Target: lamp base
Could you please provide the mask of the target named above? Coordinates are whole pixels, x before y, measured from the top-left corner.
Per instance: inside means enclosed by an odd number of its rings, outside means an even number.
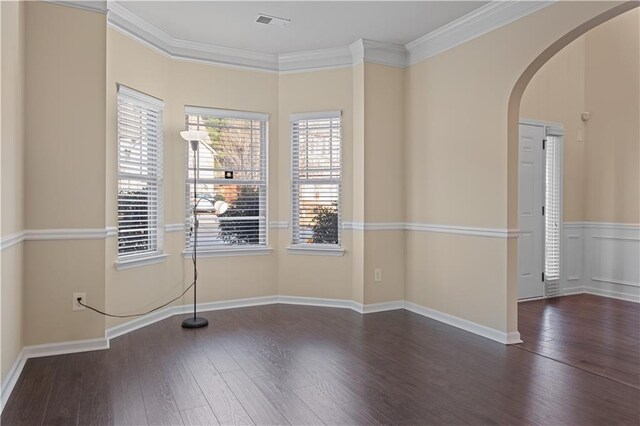
[[[189,317],[182,322],[182,327],[185,328],[200,328],[208,326],[208,321],[206,318],[198,317]]]

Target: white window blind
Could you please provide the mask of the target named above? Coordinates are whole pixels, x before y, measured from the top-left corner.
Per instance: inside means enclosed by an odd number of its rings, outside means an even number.
[[[292,146],[292,245],[309,244],[341,245],[341,185],[342,181],[341,158],[341,111],[319,113],[295,114],[290,117],[291,124]]]
[[[192,249],[194,242],[193,224],[194,182],[197,175],[198,224],[198,251],[214,250],[232,246],[250,247],[267,245],[267,152],[268,114],[223,110],[195,107],[185,108],[186,126],[187,130],[205,130],[208,135],[205,141],[200,142],[195,163],[190,147],[185,142],[188,170],[185,189],[186,199],[186,219],[185,228],[187,249]],[[209,206],[220,199],[228,204],[228,210],[223,214],[218,215],[201,206]]]
[[[162,220],[162,187],[163,111],[164,105],[162,101],[119,84],[117,117],[118,135],[118,250],[120,258],[131,256],[159,253],[162,249],[162,234],[161,230]]]
[[[556,136],[547,136],[545,155],[546,159],[545,182],[545,280],[551,281],[560,279],[560,232],[561,210],[561,167],[560,144],[561,138]]]

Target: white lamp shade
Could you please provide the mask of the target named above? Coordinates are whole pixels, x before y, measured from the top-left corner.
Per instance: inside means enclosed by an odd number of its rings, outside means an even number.
[[[223,201],[219,200],[214,203],[214,208],[217,214],[223,214],[227,211],[228,207],[228,203],[227,203]]]
[[[190,142],[193,141],[199,141],[197,142],[203,141],[207,138],[208,134],[207,131],[197,130],[188,130],[184,131],[181,131],[180,134],[182,138],[186,141]]]

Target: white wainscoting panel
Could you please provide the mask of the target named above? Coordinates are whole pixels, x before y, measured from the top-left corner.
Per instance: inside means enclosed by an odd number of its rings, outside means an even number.
[[[561,285],[563,294],[574,294],[578,291],[632,301],[640,302],[640,225],[634,224],[604,223],[594,222],[570,222],[564,224],[564,271]]]

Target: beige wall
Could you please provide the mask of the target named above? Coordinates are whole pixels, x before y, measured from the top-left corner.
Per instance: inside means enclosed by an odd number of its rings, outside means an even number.
[[[353,162],[353,72],[351,68],[279,75],[278,106],[278,163],[276,171],[278,178],[278,220],[291,222],[291,167],[290,154],[291,139],[289,118],[292,113],[313,112],[337,110],[342,111],[343,182],[342,188],[343,206],[343,221],[351,221],[353,216],[352,200],[355,195],[353,184],[355,172],[354,168],[347,166]],[[352,299],[352,271],[355,251],[351,231],[343,231],[342,236],[345,256],[324,256],[296,255],[287,252],[285,248],[291,244],[291,227],[278,230],[278,292],[283,295],[316,297],[340,299]]]
[[[564,221],[572,222],[585,220],[584,211],[585,181],[585,125],[581,118],[581,114],[585,110],[585,37],[583,36],[573,42],[557,54],[536,73],[525,91],[520,108],[520,116],[525,118],[559,123],[563,124],[565,130],[564,141],[564,190],[563,195]]]
[[[364,222],[369,223],[403,223],[405,218],[404,205],[404,186],[401,181],[404,167],[404,115],[404,95],[405,73],[403,69],[378,64],[364,63],[364,133],[363,160]],[[363,270],[364,304],[404,300],[405,274],[404,254],[405,256],[404,231],[398,230],[385,230],[364,232],[364,261]],[[382,282],[374,282],[374,269],[382,269]]]
[[[0,151],[2,180],[0,205],[2,206],[0,220],[1,236],[5,237],[23,230],[23,201],[24,185],[23,181],[24,147],[23,113],[24,105],[24,25],[24,4],[16,2],[1,2],[0,7],[1,51],[2,57],[0,68],[0,83],[1,103],[0,107],[1,143]],[[4,381],[9,370],[15,361],[23,345],[22,331],[23,327],[22,307],[23,303],[23,263],[22,259],[23,243],[1,251],[0,270],[1,289],[0,298],[0,383]]]
[[[585,182],[586,186],[585,209],[585,221],[640,223],[640,10],[636,10],[626,13],[586,33],[586,110],[591,113],[591,118],[587,123],[587,143],[585,163]]]
[[[525,90],[520,110],[521,117],[562,123],[565,127],[564,150],[564,221],[577,221],[639,223],[640,165],[640,106],[639,68],[640,12],[634,9],[595,28],[566,47],[556,55],[537,72]],[[590,121],[583,122],[579,114],[586,111],[592,113]]]
[[[101,14],[49,3],[26,2],[26,104],[25,117],[32,118],[26,125],[25,162],[25,229],[89,228],[105,229],[105,129],[106,17]],[[25,321],[24,344],[27,345],[104,336],[104,318],[87,311],[71,311],[72,292],[85,291],[90,303],[104,307],[105,280],[104,267],[105,240],[29,241],[25,243],[25,298],[24,313]]]
[[[493,228],[517,228],[517,125],[521,95],[530,78],[547,59],[598,21],[600,15],[615,7],[616,3],[594,2],[558,2],[538,12],[412,66],[407,70],[406,93],[406,213],[408,221]],[[408,300],[507,332],[517,331],[516,303],[517,267],[516,245],[508,240],[483,237],[426,234],[408,235],[406,295]],[[464,270],[476,268],[478,272],[464,277]],[[428,258],[428,253],[438,253],[438,262]],[[598,18],[574,32],[570,32],[593,18]],[[432,261],[429,271],[422,265]]]

